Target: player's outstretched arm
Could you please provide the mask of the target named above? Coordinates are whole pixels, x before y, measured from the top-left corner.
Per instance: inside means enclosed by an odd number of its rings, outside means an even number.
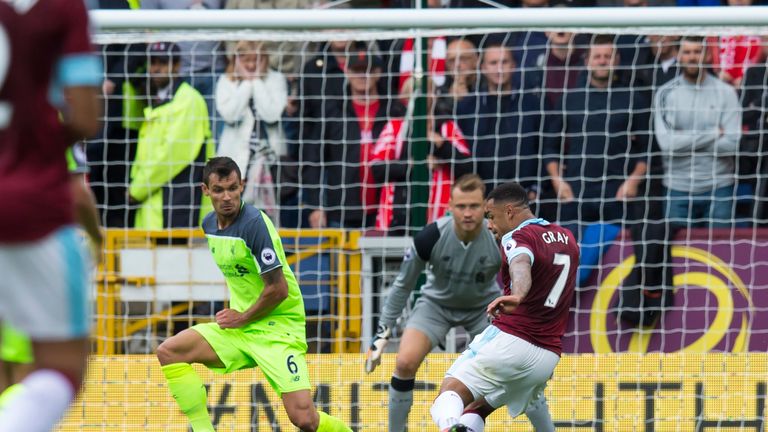
[[[426,266],[426,262],[417,253],[417,246],[412,246],[407,249],[398,275],[390,287],[388,296],[383,307],[376,334],[367,352],[365,367],[366,373],[372,373],[380,363],[381,356],[391,334],[391,329],[394,325],[398,317],[402,314],[411,292],[423,270]]]
[[[226,309],[219,311],[216,315],[216,321],[221,328],[239,328],[249,323],[263,318],[273,311],[278,305],[288,297],[288,286],[282,271],[282,267],[278,267],[261,275],[265,284],[263,291],[255,303],[248,309],[242,313],[232,309]]]
[[[372,373],[381,361],[381,356],[391,334],[391,329],[394,325],[398,317],[402,314],[411,292],[430,259],[432,250],[440,237],[440,233],[436,223],[431,223],[414,236],[413,245],[406,249],[400,271],[390,288],[389,293],[384,305],[376,334],[367,353],[365,364],[366,373]]]

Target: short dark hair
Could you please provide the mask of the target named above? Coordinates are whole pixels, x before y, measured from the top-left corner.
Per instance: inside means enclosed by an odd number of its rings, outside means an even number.
[[[527,192],[518,182],[507,182],[496,187],[489,193],[487,200],[493,200],[497,203],[511,203],[517,206],[523,206],[527,208],[529,205],[528,203]]]
[[[696,35],[683,35],[681,38],[680,43],[684,42],[688,42],[701,44],[705,44],[706,40],[704,36]]]
[[[615,39],[613,35],[607,34],[597,34],[592,37],[589,46],[587,50],[586,55],[585,62],[591,54],[592,50],[595,46],[606,45],[613,45],[613,55],[618,56],[619,54],[617,44]]]
[[[590,42],[590,46],[601,45],[605,45],[609,44],[616,46],[616,40],[614,36],[610,34],[597,34],[592,37]]]
[[[228,177],[233,171],[237,173],[238,180],[242,179],[242,174],[236,162],[229,157],[213,157],[208,160],[203,170],[203,183],[208,187],[210,175],[215,174],[221,178]]]

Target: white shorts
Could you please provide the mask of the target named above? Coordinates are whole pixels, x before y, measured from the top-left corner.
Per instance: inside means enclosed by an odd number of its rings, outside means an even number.
[[[81,235],[72,227],[64,227],[35,242],[0,246],[0,319],[5,320],[34,340],[57,341],[88,337],[91,328],[90,277],[91,263]]]
[[[459,379],[471,392],[476,400],[483,397],[493,409],[506,404],[511,417],[515,417],[522,413],[537,394],[543,391],[559,360],[559,356],[551,351],[538,347],[522,339],[504,332],[492,325],[473,339],[468,349],[464,351],[447,372],[445,376]]]

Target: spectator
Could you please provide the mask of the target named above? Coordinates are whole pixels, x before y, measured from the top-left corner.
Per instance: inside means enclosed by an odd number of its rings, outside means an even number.
[[[429,192],[427,222],[431,223],[445,215],[450,203],[450,195],[455,175],[454,170],[460,161],[464,161],[471,156],[469,145],[454,117],[455,103],[453,97],[437,95],[434,100],[433,109],[432,128],[429,133],[428,138],[431,144],[431,151],[427,158],[432,175]]]
[[[108,44],[100,47],[105,73],[102,89],[104,100],[104,113],[101,133],[87,142],[86,150],[89,173],[89,185],[95,196],[102,225],[109,227],[127,227],[132,219],[129,215],[126,190],[128,182],[128,167],[133,159],[135,151],[135,142],[143,113],[143,105],[137,99],[135,89],[128,80],[129,75],[140,74],[145,76],[146,52],[144,44]],[[127,9],[136,7],[125,0],[98,0],[85,4],[91,9]]]
[[[281,41],[277,42],[264,42],[264,51],[269,54],[270,64],[270,68],[284,74],[291,79],[300,72],[302,55],[302,43],[291,41]],[[257,0],[225,0],[225,9],[308,9],[316,6],[324,2],[317,0],[273,0],[269,1]],[[231,48],[226,51],[233,52]]]
[[[526,87],[533,87],[543,94],[544,98],[542,108],[547,110],[558,103],[564,90],[575,87],[578,81],[578,77],[583,65],[583,50],[574,46],[575,33],[566,32],[547,32],[546,35],[548,39],[546,52],[541,54],[536,61],[536,70],[529,73],[529,77],[525,84]]]
[[[323,119],[323,128],[315,130],[318,134],[303,144],[304,169],[302,185],[305,203],[310,210],[309,222],[311,227],[371,228],[375,226],[381,185],[377,180],[385,179],[389,182],[397,182],[406,180],[397,176],[406,172],[401,164],[388,160],[392,153],[385,157],[388,163],[382,163],[382,156],[375,157],[375,142],[389,124],[391,134],[397,135],[389,120],[402,117],[405,109],[396,101],[388,101],[379,87],[379,80],[383,65],[381,59],[364,49],[350,54],[346,68],[349,84],[345,91],[350,95],[349,103],[333,104],[329,112]],[[399,221],[404,217],[404,207],[395,206],[395,214],[391,220]],[[402,157],[408,154],[402,151]]]
[[[523,86],[526,91],[538,98],[539,110],[543,113],[549,113],[560,101],[561,96],[566,90],[583,84],[583,58],[585,49],[577,44],[581,42],[576,39],[588,36],[565,32],[546,32],[548,40],[546,52],[540,54],[536,62],[536,68],[526,74]],[[558,204],[550,182],[544,182],[538,191],[536,198],[531,203],[537,213],[547,220],[556,220]]]
[[[182,41],[177,44],[181,52],[181,60],[180,72],[184,79],[202,95],[207,105],[209,114],[214,114],[213,96],[217,75],[222,72],[225,66],[224,56],[220,55],[220,41]],[[222,9],[224,5],[224,0],[141,0],[141,9],[156,9],[163,10],[186,9],[200,10],[207,9]]]
[[[504,44],[511,49],[514,62],[521,72],[523,77],[522,82],[525,82],[525,74],[530,71],[535,70],[537,58],[545,52],[548,39],[545,32],[529,30],[514,32],[505,37]],[[549,7],[549,0],[521,0],[521,8],[544,8]],[[490,35],[488,40],[479,46],[484,49],[486,45],[493,45],[498,42],[496,35]]]
[[[766,86],[766,77],[768,77],[768,67],[765,61],[763,63],[749,67],[742,82],[741,95],[742,99],[744,136],[741,145],[741,154],[738,160],[738,167],[739,181],[748,184],[758,199],[752,210],[752,215],[761,225],[768,223],[768,208],[765,204],[766,190],[767,185],[765,180],[768,176],[765,158],[768,123],[768,90]],[[762,43],[763,58],[768,59],[768,36],[762,36]]]
[[[619,79],[631,86],[637,86],[638,74],[646,68],[652,58],[650,54],[649,42],[645,35],[631,34],[619,34],[615,38],[619,59],[619,66],[615,72]],[[628,8],[642,8],[650,6],[648,0],[622,0],[622,6]]]
[[[726,35],[724,36],[708,38],[707,43],[711,51],[712,66],[720,79],[725,82],[739,88],[744,75],[744,71],[751,65],[759,62],[761,54],[760,43],[760,37],[756,35]],[[734,7],[743,6],[750,6],[753,0],[728,0],[727,4]]]
[[[709,57],[705,49],[705,41],[702,37],[684,36],[681,42],[679,56],[681,75],[660,88],[654,97],[655,135],[661,150],[665,171],[664,183],[668,190],[667,217],[676,225],[700,227],[704,226],[727,227],[732,223],[734,199],[734,156],[738,150],[742,121],[741,110],[735,90],[724,82],[708,74],[704,67]]]
[[[616,80],[615,69],[619,61],[613,36],[599,35],[593,38],[586,60],[587,72],[587,86],[563,94],[559,107],[548,121],[554,133],[547,136],[545,144],[545,164],[555,192],[561,204],[560,222],[573,230],[578,239],[582,237],[581,227],[588,222],[610,222],[619,223],[624,219],[626,203],[634,199],[647,168],[647,162],[642,158],[649,154],[649,127],[648,100]]]
[[[445,62],[446,75],[447,79],[445,85],[447,89],[444,93],[453,98],[456,103],[468,94],[476,89],[478,73],[478,52],[476,46],[468,39],[460,38],[452,40],[447,46],[447,50]]]
[[[396,73],[397,77],[397,87],[395,91],[399,96],[402,102],[406,104],[413,91],[414,80],[413,73],[415,66],[415,57],[414,46],[417,41],[413,38],[409,38],[398,42],[393,45],[393,49],[400,49],[400,54],[399,71]],[[432,93],[434,88],[445,85],[446,79],[445,69],[446,65],[446,55],[447,47],[445,37],[440,36],[428,39],[428,49],[429,57],[427,69],[430,79],[428,82],[428,92]]]
[[[469,39],[455,39],[448,44],[446,60],[446,83],[432,95],[431,103],[430,130],[428,137],[431,144],[431,149],[428,160],[431,171],[431,179],[428,203],[428,222],[432,222],[443,216],[448,208],[451,189],[456,176],[454,171],[461,161],[466,161],[471,155],[469,145],[456,120],[455,114],[457,103],[470,93],[474,94],[477,89],[478,61],[477,50]]]
[[[279,172],[281,157],[284,161],[288,153],[282,133],[280,121],[287,104],[288,94],[286,77],[281,73],[269,68],[269,57],[262,42],[241,41],[236,44],[225,74],[220,77],[216,90],[216,104],[218,112],[225,123],[219,142],[217,156],[229,156],[238,164],[246,183],[242,200],[266,212],[273,220],[277,220],[278,193],[283,181],[274,175],[284,174]]]
[[[625,280],[620,292],[619,317],[623,320],[635,325],[647,325],[653,322],[665,308],[672,305],[674,295],[672,268],[668,264],[671,259],[671,241],[676,231],[676,227],[670,226],[665,218],[664,203],[666,199],[666,192],[662,182],[664,175],[663,165],[656,140],[651,139],[651,154],[644,159],[648,162],[648,174],[637,195],[645,196],[628,209],[630,213],[625,224],[629,229],[634,242],[633,247],[637,264],[632,270]],[[645,95],[651,100],[655,91],[662,85],[676,77],[679,69],[677,59],[679,38],[674,36],[647,35],[648,50],[640,51],[649,57],[639,60],[640,68],[637,73],[635,89]]]
[[[131,179],[128,191],[130,203],[138,206],[135,223],[135,228],[154,229],[198,226],[200,222],[202,170],[206,160],[213,155],[214,149],[206,105],[201,95],[187,83],[180,80],[178,73],[181,66],[178,47],[173,44],[159,42],[149,46],[149,80],[150,94],[149,106],[145,111],[145,119],[140,129],[135,161],[131,169]]]
[[[492,190],[496,185],[513,180],[517,180],[526,187],[530,188],[535,185],[540,173],[539,160],[539,134],[542,117],[537,100],[532,96],[514,88],[512,84],[512,77],[515,66],[510,50],[501,45],[493,45],[485,48],[482,54],[481,69],[483,80],[478,93],[467,96],[459,102],[456,110],[457,122],[470,144],[471,160],[467,159],[457,165],[454,169],[454,177],[469,172],[477,173],[485,182],[487,190]]]
[[[324,45],[316,55],[304,64],[298,84],[298,90],[296,113],[299,119],[299,139],[303,145],[318,137],[322,132],[324,122],[330,112],[338,105],[343,105],[348,98],[345,93],[346,79],[344,73],[346,68],[348,52],[367,49],[363,42],[337,41],[330,41]]]
[[[520,75],[524,77],[527,72],[535,70],[535,63],[538,57],[546,51],[547,38],[544,32],[536,30],[524,30],[520,31],[467,36],[473,41],[475,45],[481,49],[491,46],[502,44],[510,48],[515,63]],[[544,8],[549,7],[549,0],[520,0],[518,5],[522,8]],[[564,6],[568,3],[567,0],[555,0],[553,3]],[[474,2],[478,0],[460,0],[460,2]],[[495,2],[503,4],[505,2]]]
[[[407,201],[408,157],[406,145],[407,124],[403,117],[395,117],[388,120],[373,147],[370,159],[372,176],[379,195],[378,206],[376,212],[375,229],[388,232],[393,235],[405,235],[407,227],[407,218],[406,209]]]
[[[642,70],[638,71],[638,85],[651,96],[657,89],[677,76],[679,72],[678,63],[677,59],[678,55],[679,37],[675,36],[661,35],[649,35],[647,37],[649,50],[647,55],[651,56],[642,63],[646,65]]]

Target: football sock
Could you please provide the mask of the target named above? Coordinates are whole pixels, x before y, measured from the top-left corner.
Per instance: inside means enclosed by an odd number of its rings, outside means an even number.
[[[468,427],[471,432],[484,432],[485,420],[478,414],[474,412],[470,412],[468,413],[463,413],[458,422]]]
[[[0,409],[1,409],[10,402],[12,398],[14,398],[23,388],[23,384],[19,383],[9,386],[11,387],[6,388],[4,392],[0,396]]]
[[[464,404],[459,394],[453,391],[447,391],[440,394],[435,400],[430,410],[431,417],[441,431],[450,427],[458,423],[464,409]]]
[[[389,388],[389,432],[404,432],[413,402],[413,391],[415,384],[415,379],[403,379],[393,376]]]
[[[555,430],[554,424],[551,417],[546,399],[543,394],[540,393],[527,407],[525,413],[536,432],[554,432]]]
[[[181,410],[188,418],[194,432],[213,432],[215,431],[211,422],[207,407],[207,399],[206,390],[201,379],[189,363],[174,363],[168,365],[162,366],[161,369],[167,381],[169,389]]]
[[[20,390],[10,400],[0,413],[0,432],[16,432],[20,431],[33,432],[50,432],[68,408],[75,395],[75,390],[70,380],[61,372],[49,369],[35,370],[22,381]]]
[[[340,420],[321,411],[318,411],[319,417],[319,424],[316,432],[351,432],[350,428]]]

